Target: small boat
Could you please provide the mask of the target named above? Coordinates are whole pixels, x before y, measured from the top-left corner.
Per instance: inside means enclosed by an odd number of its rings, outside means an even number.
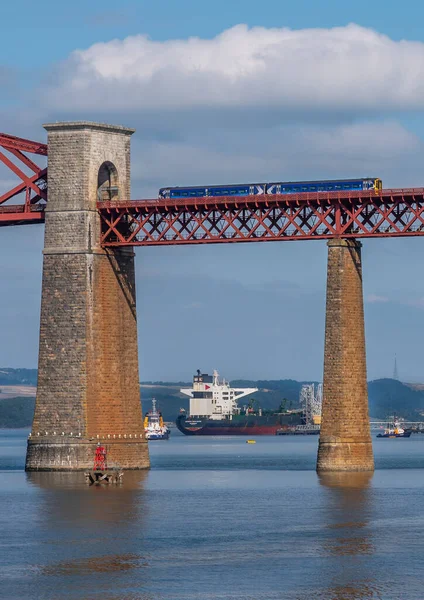
[[[375,437],[380,438],[409,438],[411,434],[410,430],[407,431],[400,427],[399,423],[395,421],[394,423],[388,425],[384,432],[385,433],[380,433]]]
[[[246,443],[250,444],[254,444],[257,442],[254,440],[246,440]]]
[[[169,439],[170,434],[170,430],[165,424],[161,412],[157,411],[156,406],[156,401],[153,397],[152,402],[152,410],[145,414],[144,422],[145,438],[150,441],[151,440],[160,440]]]

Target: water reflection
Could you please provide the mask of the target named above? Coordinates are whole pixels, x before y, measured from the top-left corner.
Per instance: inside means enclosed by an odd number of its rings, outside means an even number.
[[[380,598],[384,588],[376,583],[375,575],[370,568],[370,558],[375,552],[375,546],[370,531],[369,522],[372,510],[372,495],[370,487],[373,476],[372,472],[360,472],[356,473],[327,473],[319,475],[319,483],[326,489],[325,500],[325,520],[327,532],[322,539],[322,557],[338,558],[337,574],[333,572],[326,584],[326,588],[316,597],[335,600],[358,600],[374,598]]]
[[[367,529],[370,507],[370,501],[368,495],[368,489],[373,473],[326,473],[319,476],[320,483],[325,487],[331,489],[331,493],[327,496],[330,504],[330,521],[327,526],[335,534],[323,548],[324,552],[337,556],[353,556],[361,554],[372,554],[374,550],[372,543],[367,534]]]
[[[100,598],[110,600],[117,597],[111,590],[122,589],[127,590],[125,597],[137,600],[151,600],[152,596],[143,592],[143,579],[149,559],[140,550],[143,546],[143,527],[146,520],[147,504],[145,500],[144,485],[149,473],[144,471],[125,472],[123,485],[86,486],[83,473],[27,473],[28,482],[42,490],[44,496],[38,503],[38,525],[44,548],[41,563],[34,566],[42,585],[49,589],[57,583],[61,588],[61,598]]]

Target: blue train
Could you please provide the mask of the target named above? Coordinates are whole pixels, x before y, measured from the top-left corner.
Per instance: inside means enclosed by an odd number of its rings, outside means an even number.
[[[382,180],[378,178],[365,178],[363,179],[325,180],[315,181],[260,183],[225,185],[182,187],[173,187],[161,188],[159,191],[159,198],[186,198],[201,197],[240,196],[270,194],[293,194],[309,192],[374,190],[377,192],[382,189]]]

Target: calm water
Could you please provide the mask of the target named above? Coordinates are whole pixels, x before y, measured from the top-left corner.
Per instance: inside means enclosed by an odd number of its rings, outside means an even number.
[[[375,440],[376,473],[372,476],[356,475],[318,477],[314,472],[317,438],[259,437],[255,445],[247,445],[243,438],[187,438],[174,433],[173,440],[150,443],[152,469],[147,473],[125,473],[123,487],[86,487],[80,474],[24,474],[26,431],[0,431],[0,598],[48,600],[258,600],[293,599],[297,600],[424,599],[424,434],[404,440]]]

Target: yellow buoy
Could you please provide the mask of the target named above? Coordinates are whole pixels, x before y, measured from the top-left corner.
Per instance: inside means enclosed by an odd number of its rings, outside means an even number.
[[[246,440],[246,443],[250,444],[254,444],[257,442],[254,440]]]

